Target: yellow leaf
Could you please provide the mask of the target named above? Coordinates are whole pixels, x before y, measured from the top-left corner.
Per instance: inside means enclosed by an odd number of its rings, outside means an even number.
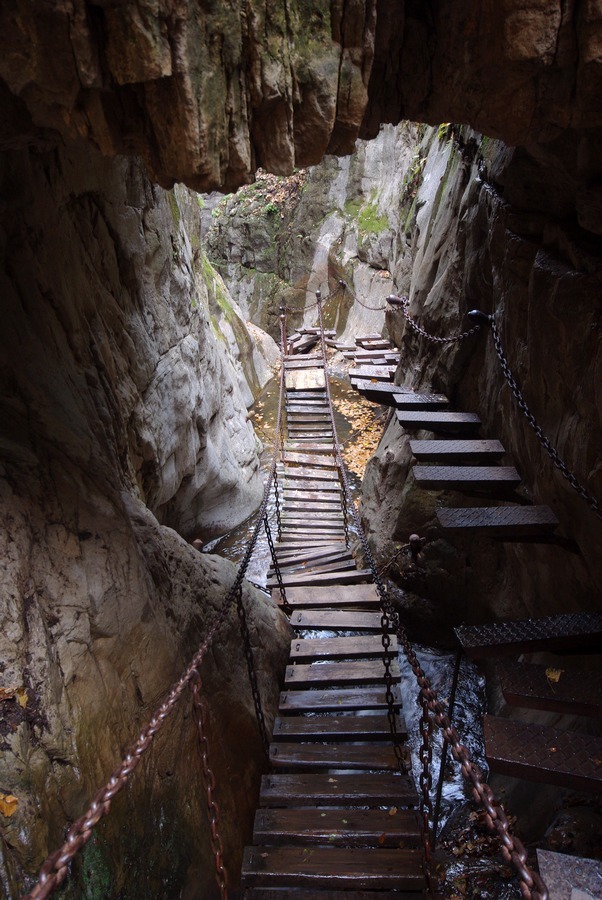
[[[562,674],[563,674],[565,670],[549,667],[551,668],[546,668],[545,673],[547,679],[549,683],[558,683]]]
[[[27,707],[28,702],[28,697],[26,689],[21,688],[16,691],[16,698],[19,704],[23,708]]]
[[[0,813],[6,817],[11,817],[16,812],[18,804],[17,798],[11,794],[6,795],[4,794],[0,794]]]
[[[395,816],[398,810],[396,806],[392,806],[388,811],[389,816]]]

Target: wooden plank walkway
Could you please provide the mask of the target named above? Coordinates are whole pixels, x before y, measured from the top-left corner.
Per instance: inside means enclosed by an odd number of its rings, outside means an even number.
[[[395,636],[388,651],[393,687],[392,709],[401,746],[401,767],[394,751],[385,690],[380,602],[369,570],[358,569],[348,547],[323,368],[315,354],[311,359],[285,358],[286,409],[288,434],[278,472],[283,498],[280,533],[274,547],[286,597],[282,597],[273,564],[267,578],[275,600],[285,607],[297,635],[293,640],[269,751],[271,772],[262,779],[260,806],[256,814],[252,846],[245,848],[242,872],[243,897],[339,900],[421,896],[426,883],[417,792],[410,774],[410,760],[399,690],[400,674]],[[368,346],[389,345],[371,334],[363,343]],[[294,343],[297,350],[310,335],[303,335]]]

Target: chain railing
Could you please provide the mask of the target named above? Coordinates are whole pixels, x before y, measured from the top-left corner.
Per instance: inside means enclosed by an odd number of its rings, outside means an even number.
[[[502,805],[490,787],[484,781],[480,769],[471,759],[469,751],[461,742],[458,731],[452,723],[444,706],[423,670],[379,574],[351,492],[349,480],[337,437],[328,382],[326,377],[326,393],[329,403],[334,439],[334,450],[343,489],[347,495],[348,508],[353,518],[366,560],[379,595],[382,611],[383,633],[395,633],[417,681],[423,706],[423,719],[427,708],[435,725],[440,728],[444,739],[449,745],[455,759],[459,762],[463,776],[470,783],[474,799],[485,809],[485,819],[490,830],[497,831],[504,858],[513,864],[521,880],[521,891],[525,900],[549,900],[548,890],[543,880],[528,864],[527,851],[518,837],[512,834],[510,822]],[[429,753],[425,750],[422,755],[423,771],[420,784],[426,786],[430,779]],[[424,835],[426,856],[430,856],[431,837],[429,824],[425,829]],[[422,794],[423,819],[429,820],[430,795],[428,801]],[[321,326],[322,357],[326,368],[326,351],[323,326]],[[426,723],[421,727],[422,743],[426,745],[429,728]]]
[[[293,313],[305,312],[318,307],[318,300],[311,303],[302,305],[301,304],[293,306],[287,305],[282,306],[279,308],[287,313],[295,314]],[[340,290],[345,286],[345,282],[339,281],[336,288],[329,292],[325,297],[321,298],[322,305],[339,293]]]
[[[480,326],[476,325],[469,329],[451,336],[443,337],[431,334],[422,327],[409,313],[409,298],[406,296],[388,295],[387,299],[387,303],[394,307],[401,309],[403,316],[414,331],[433,343],[444,344],[449,344],[462,341],[481,330]]]
[[[373,311],[377,312],[386,310],[387,306],[386,305],[372,306],[366,303],[358,297],[344,280],[340,280],[339,285],[350,294],[353,301],[368,311]]]
[[[238,609],[244,578],[264,523],[278,458],[279,447],[276,441],[262,500],[254,529],[235,577],[202,643],[195,653],[188,667],[170,689],[135,741],[104,785],[96,794],[84,814],[72,824],[61,847],[49,855],[41,867],[37,883],[26,896],[24,900],[44,900],[62,883],[68,874],[71,861],[90,839],[96,826],[110,811],[112,800],[128,783],[132,774],[151,745],[155,737],[174,710],[184,691],[198,675],[197,671],[217,633],[224,623],[235,601]],[[277,435],[281,426],[284,390],[284,366],[282,366],[276,428]],[[257,693],[258,722],[263,746],[265,724],[258,691],[253,690],[253,697]],[[219,861],[216,857],[216,869],[220,891],[224,890],[219,878]]]
[[[569,468],[549,439],[544,433],[530,409],[513,375],[502,344],[498,328],[493,315],[489,315],[479,310],[471,310],[468,315],[485,323],[489,324],[497,356],[500,362],[504,377],[516,400],[520,409],[535,433],[541,445],[545,450],[555,466],[578,494],[590,507],[598,517],[602,519],[602,512],[599,500],[582,485],[574,473]]]

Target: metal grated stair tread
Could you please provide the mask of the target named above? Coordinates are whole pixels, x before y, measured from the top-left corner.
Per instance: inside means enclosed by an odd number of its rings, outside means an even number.
[[[498,506],[494,507],[446,508],[437,510],[437,517],[442,527],[457,530],[483,530],[495,536],[511,538],[515,537],[535,535],[550,535],[558,525],[558,520],[550,508],[546,506]]]
[[[511,776],[565,787],[569,789],[598,793],[602,792],[602,737],[573,732],[562,731],[548,726],[522,722],[491,716],[484,716],[484,727],[486,757],[492,770]]]
[[[420,462],[431,462],[450,463],[458,465],[493,461],[498,460],[503,456],[505,451],[503,446],[498,440],[459,440],[437,439],[423,440],[411,439],[410,448],[415,458]]]
[[[464,412],[436,411],[423,410],[417,411],[397,409],[396,417],[399,423],[407,430],[427,430],[437,433],[472,433],[479,429],[481,421],[477,414]]]
[[[556,667],[515,662],[498,662],[496,669],[506,702],[511,705],[535,709],[541,709],[562,713],[596,717],[602,717],[602,672],[579,670],[564,668],[562,662]]]
[[[493,652],[506,653],[534,652],[541,649],[556,650],[569,650],[593,648],[599,649],[602,638],[602,613],[568,613],[555,616],[497,622],[478,625],[464,625],[454,629],[456,635],[464,651],[474,659]]]
[[[439,465],[423,466],[417,465],[413,467],[414,478],[422,487],[440,490],[457,490],[468,489],[484,491],[503,488],[509,490],[518,486],[521,480],[520,476],[515,468],[510,466],[443,466]]]

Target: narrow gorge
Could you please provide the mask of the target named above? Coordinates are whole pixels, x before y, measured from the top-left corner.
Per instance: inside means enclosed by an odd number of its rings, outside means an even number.
[[[550,541],[496,541],[480,535],[450,537],[439,525],[436,510],[459,503],[456,492],[424,491],[411,474],[411,435],[391,415],[363,479],[360,512],[375,560],[385,573],[411,638],[451,649],[458,624],[602,610],[600,513],[574,489],[544,450],[506,383],[489,328],[448,346],[427,341],[386,297],[407,295],[409,315],[427,332],[444,337],[471,328],[470,309],[493,315],[514,375],[543,432],[588,495],[602,497],[601,311],[602,263],[602,12],[592,0],[510,0],[501,4],[322,0],[314,2],[64,2],[8,0],[0,10],[1,217],[0,442],[0,585],[0,894],[13,900],[34,885],[39,867],[114,768],[204,640],[237,573],[234,564],[201,548],[254,515],[262,499],[261,442],[251,423],[252,406],[279,367],[280,309],[286,306],[288,330],[315,325],[315,291],[325,296],[325,323],[343,344],[361,333],[385,333],[402,352],[394,383],[409,389],[444,393],[456,408],[478,412],[486,435],[501,439],[521,475],[520,502],[549,505],[560,524]],[[178,709],[79,857],[59,897],[217,897],[204,785],[188,701]],[[237,874],[252,827],[258,781],[265,765],[237,617],[232,609],[206,654],[202,675],[228,871]],[[273,723],[291,638],[289,621],[267,593],[246,582],[242,593],[268,726]],[[541,840],[567,799],[561,790],[507,778],[502,786],[528,840]],[[599,735],[599,722],[542,712],[540,720]],[[418,573],[397,552],[413,532],[424,538]],[[488,661],[489,709],[502,710],[503,698]],[[598,830],[602,813],[594,800],[587,812]],[[599,655],[584,660],[599,678]]]

